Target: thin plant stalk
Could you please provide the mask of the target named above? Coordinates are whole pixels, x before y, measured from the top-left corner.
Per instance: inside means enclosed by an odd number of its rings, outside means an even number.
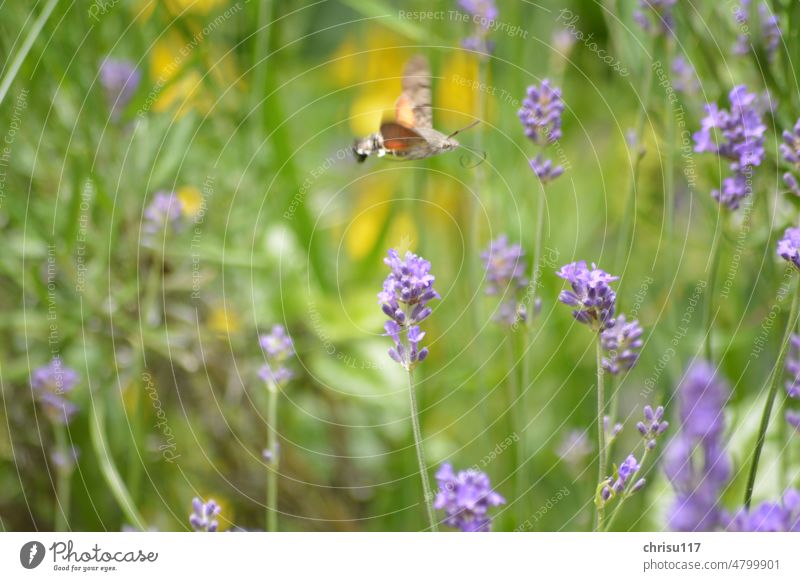
[[[769,390],[763,411],[748,477],[744,500],[745,507],[749,509],[756,480],[759,463],[771,417],[772,408],[780,386],[783,374],[785,360],[789,349],[789,341],[796,324],[798,308],[800,301],[800,285],[797,286],[792,301],[789,316],[776,363],[771,373]]]
[[[666,151],[665,168],[665,219],[667,231],[667,248],[673,248],[674,228],[675,193],[674,164],[675,123],[672,108],[670,92],[665,90],[664,107],[664,122],[666,126],[666,142],[665,147]],[[665,37],[667,61],[667,66],[671,66],[674,50],[674,42],[671,36]]]
[[[705,333],[704,344],[704,354],[707,361],[713,362],[712,330],[714,315],[714,297],[716,282],[720,261],[720,250],[722,234],[724,227],[724,219],[717,229],[715,229],[710,256],[711,263],[706,296],[704,315],[704,329]],[[720,206],[720,211],[725,211]]]
[[[139,382],[132,382],[132,388],[137,390],[130,419],[130,423],[133,440],[133,444],[129,452],[128,477],[129,488],[132,498],[135,503],[139,502],[143,468],[143,462],[140,452],[140,446],[143,436],[143,424],[144,420],[142,391],[137,388]],[[158,326],[161,319],[159,299],[159,290],[164,288],[162,278],[164,267],[164,256],[159,248],[152,253],[152,260],[140,307],[143,314],[140,324],[149,328],[154,328]],[[143,335],[140,346],[141,365],[139,371],[143,370],[146,366],[145,355],[145,341]]]
[[[55,530],[61,532],[69,529],[71,486],[71,476],[72,472],[68,466],[56,466],[56,492],[55,515]],[[67,460],[67,456],[72,453],[71,447],[68,449],[67,440],[66,426],[61,424],[54,424],[57,451],[58,450],[65,455],[65,463]]]
[[[521,433],[520,410],[521,406],[520,379],[518,368],[518,354],[516,348],[516,335],[509,335],[507,341],[509,348],[509,375],[507,383],[508,393],[510,428],[511,433],[519,435],[519,440],[515,444],[515,464],[512,471],[513,487],[515,494],[515,501],[521,513],[525,514],[525,508],[522,473],[522,467],[525,461],[525,454],[522,442],[524,441]]]
[[[44,7],[34,22],[20,48],[15,55],[5,75],[0,82],[0,104],[4,101],[9,89],[17,75],[33,45],[53,11],[59,0],[50,0]]]
[[[128,519],[130,524],[140,530],[145,530],[145,521],[139,513],[131,496],[110,454],[105,436],[105,415],[103,406],[99,397],[92,400],[92,407],[93,413],[90,419],[90,437],[95,455],[102,474],[114,498],[122,511]]]
[[[427,471],[427,465],[425,459],[418,412],[418,407],[412,370],[409,369],[407,374],[411,416],[414,439],[418,464],[422,482],[424,499],[429,525],[429,530],[433,532],[438,532],[438,528],[433,505],[433,497]]]
[[[267,449],[269,453],[267,478],[266,511],[266,526],[268,532],[276,532],[278,528],[278,481],[279,457],[277,423],[277,403],[278,387],[275,381],[267,380],[268,397],[267,422]]]
[[[630,248],[629,240],[635,213],[635,195],[640,171],[641,161],[643,156],[639,150],[643,140],[644,128],[652,92],[653,67],[647,64],[640,88],[642,96],[642,105],[638,112],[635,128],[635,145],[637,149],[634,153],[633,167],[626,194],[625,210],[622,225],[618,235],[617,252],[615,259],[615,272],[621,272],[625,249]],[[651,49],[651,55],[655,49],[655,39]]]
[[[604,426],[605,404],[604,381],[604,370],[602,366],[602,347],[599,332],[596,341],[597,403],[597,425],[598,447],[598,484],[607,477],[606,462],[605,425]],[[596,505],[595,531],[599,531],[603,529],[604,514],[604,508],[600,505]]]

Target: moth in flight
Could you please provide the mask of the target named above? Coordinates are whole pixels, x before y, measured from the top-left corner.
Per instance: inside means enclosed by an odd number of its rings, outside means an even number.
[[[478,121],[449,135],[443,134],[432,127],[431,82],[430,68],[427,59],[420,54],[408,60],[404,68],[402,83],[402,92],[395,105],[395,121],[383,121],[378,132],[355,141],[352,150],[358,162],[362,162],[375,153],[379,157],[387,156],[400,160],[419,160],[456,149],[461,145],[454,137],[458,133],[475,125]]]

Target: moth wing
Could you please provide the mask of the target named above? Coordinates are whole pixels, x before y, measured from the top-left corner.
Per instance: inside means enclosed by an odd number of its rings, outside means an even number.
[[[384,122],[381,126],[380,130],[383,141],[384,148],[391,151],[404,151],[419,145],[426,143],[426,140],[412,128],[396,122]]]
[[[421,55],[417,55],[408,60],[405,66],[402,81],[402,92],[395,105],[396,122],[407,127],[432,128],[432,117],[431,76],[430,69],[427,59]]]

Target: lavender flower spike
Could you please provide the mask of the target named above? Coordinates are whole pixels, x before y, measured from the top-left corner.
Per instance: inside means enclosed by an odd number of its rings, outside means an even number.
[[[616,294],[608,284],[619,279],[609,274],[592,264],[592,269],[588,268],[585,261],[571,263],[563,267],[555,274],[570,283],[572,290],[565,290],[560,293],[559,299],[562,303],[575,308],[573,315],[578,322],[588,325],[592,330],[600,332],[612,327],[615,322]]]
[[[393,339],[395,346],[388,351],[391,358],[410,370],[419,362],[425,359],[428,354],[427,348],[419,348],[419,343],[424,335],[417,324],[430,315],[431,310],[427,305],[431,300],[441,298],[432,286],[436,278],[430,274],[430,263],[409,251],[402,260],[396,250],[390,249],[384,262],[391,270],[383,284],[383,290],[377,295],[383,311],[391,319],[385,323],[385,333]]]
[[[641,28],[647,32],[651,32],[655,34],[666,34],[672,31],[674,27],[674,18],[672,12],[674,6],[678,0],[639,0],[639,8],[633,14],[633,18]]]
[[[189,521],[195,532],[217,532],[219,522],[215,519],[219,514],[221,509],[217,503],[211,498],[206,504],[199,498],[195,497],[192,501],[193,511],[189,517]]]
[[[287,359],[294,355],[294,351],[293,342],[283,326],[279,325],[274,325],[270,333],[259,336],[259,343],[264,353],[266,362],[259,371],[259,375],[264,381],[273,382],[278,385],[284,384],[293,377],[293,372],[284,365]]]
[[[544,79],[540,86],[533,85],[529,86],[518,113],[519,118],[525,130],[525,135],[535,143],[542,145],[551,144],[560,139],[562,134],[561,128],[564,106],[560,88],[552,87],[549,80]]]
[[[520,320],[526,320],[527,312],[521,296],[528,284],[525,272],[524,252],[519,244],[508,245],[507,235],[502,235],[492,242],[487,249],[481,255],[486,271],[486,294],[490,296],[502,295],[504,299],[494,318],[498,322],[511,325]]]
[[[35,369],[31,377],[30,384],[37,398],[43,407],[46,414],[52,421],[63,424],[68,424],[78,409],[76,405],[70,401],[67,396],[74,388],[78,382],[78,374],[72,369],[65,366],[60,357],[54,357],[48,365]]]
[[[560,165],[554,165],[552,161],[544,158],[540,155],[538,155],[533,159],[531,159],[529,163],[536,176],[537,176],[542,184],[545,185],[553,181],[564,174],[564,168]]]
[[[105,93],[106,100],[111,111],[111,118],[117,120],[130,101],[137,89],[141,80],[141,74],[130,61],[107,57],[100,66],[99,79]]]
[[[624,315],[620,315],[615,321],[614,325],[601,332],[601,344],[608,357],[604,357],[602,363],[604,368],[613,375],[617,375],[632,368],[638,360],[640,350],[643,344],[641,337],[643,333],[643,329],[637,320],[628,321]]]
[[[492,28],[492,24],[499,14],[496,6],[494,0],[459,0],[458,5],[472,17],[472,21],[475,29],[473,35],[463,39],[462,44],[464,48],[482,53],[491,53],[494,47],[494,43],[487,41],[487,36]]]
[[[673,86],[676,92],[687,94],[694,94],[699,90],[700,86],[695,69],[683,56],[679,55],[673,61],[671,65],[671,69],[674,76],[673,82]]]
[[[502,496],[492,490],[489,478],[485,473],[473,469],[461,471],[455,474],[450,463],[445,463],[440,468],[436,475],[439,486],[439,491],[435,497],[434,508],[438,510],[444,510],[446,515],[445,522],[448,526],[459,529],[463,532],[489,532],[491,527],[491,518],[487,515],[490,507],[502,505],[506,502]]]
[[[724,427],[724,408],[729,396],[728,384],[717,375],[715,368],[707,362],[699,361],[692,365],[678,389],[678,397],[680,405],[680,434],[670,442],[665,455],[664,470],[676,492],[676,497],[669,513],[669,527],[677,531],[711,531],[720,525],[722,518],[719,498],[731,475],[731,464],[723,443]]]
[[[792,165],[795,172],[800,171],[800,119],[798,119],[794,126],[792,131],[784,130],[783,135],[783,142],[780,146],[780,151],[783,158],[786,162]],[[796,195],[800,196],[800,185],[794,174],[787,172],[783,176],[784,181],[788,188]]]
[[[785,230],[784,236],[777,244],[777,254],[782,258],[793,265],[795,268],[800,269],[800,228],[790,227]]]
[[[763,122],[756,94],[748,93],[745,85],[738,85],[731,90],[729,97],[731,107],[730,111],[718,108],[716,104],[706,104],[706,116],[702,119],[701,130],[693,135],[696,152],[711,152],[729,161],[733,176],[725,178],[722,190],[714,190],[711,197],[733,210],[738,208],[743,198],[750,194],[752,189],[748,177],[753,167],[760,165],[765,157],[764,149],[766,126]]]
[[[732,515],[725,515],[724,520],[726,521],[724,526],[727,531],[742,532],[800,532],[800,491],[793,489],[789,489],[784,494],[780,502],[765,502],[750,511],[743,508]]]
[[[146,239],[153,239],[155,235],[163,233],[169,226],[176,230],[180,230],[183,204],[178,196],[173,192],[160,191],[155,193],[150,204],[145,208],[143,230]]]
[[[658,406],[654,411],[651,406],[647,405],[643,408],[644,420],[637,423],[637,429],[644,439],[647,449],[653,449],[657,443],[657,438],[665,432],[669,426],[668,422],[663,420],[664,414],[664,410],[663,406]]]

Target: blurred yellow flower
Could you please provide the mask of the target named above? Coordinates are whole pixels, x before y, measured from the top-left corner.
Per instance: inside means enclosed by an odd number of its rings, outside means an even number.
[[[401,91],[401,79],[403,66],[410,53],[407,49],[394,47],[402,46],[402,38],[380,26],[369,30],[366,39],[366,52],[343,59],[335,70],[340,83],[345,86],[356,83],[364,83],[358,90],[357,96],[352,100],[349,115],[351,130],[356,135],[364,135],[377,131],[383,119],[393,119],[395,102]],[[351,38],[347,38],[336,52],[336,56],[344,57],[359,51],[356,44]]]
[[[191,218],[196,217],[202,206],[203,196],[200,190],[193,186],[188,185],[177,188],[177,194],[181,204],[181,210],[184,216]]]
[[[346,86],[350,84],[355,80],[358,73],[358,66],[361,55],[357,55],[358,49],[358,45],[352,36],[348,35],[331,57],[331,63],[329,69],[332,77],[335,83],[340,86]]]
[[[228,0],[164,0],[165,5],[170,12],[176,15],[185,14],[196,14],[203,15],[207,14],[216,8],[228,4]]]
[[[369,178],[362,181],[345,236],[344,246],[347,253],[351,259],[358,260],[367,256],[374,248],[377,243],[385,225],[390,206],[387,202],[391,193],[391,182],[379,176],[375,178]]]
[[[241,327],[241,323],[239,315],[228,306],[225,305],[212,308],[209,314],[207,323],[210,330],[222,336],[227,336],[237,333]]]
[[[478,77],[478,59],[462,51],[455,51],[445,59],[440,79],[434,85],[434,98],[436,110],[435,123],[441,127],[446,127],[450,130],[467,124],[475,117],[480,85],[477,81]],[[492,100],[486,98],[487,104]]]
[[[150,74],[156,88],[153,103],[153,111],[162,112],[176,107],[176,117],[180,117],[193,108],[203,113],[208,112],[213,105],[213,100],[204,86],[201,74],[194,70],[185,70],[187,61],[191,58],[190,44],[185,41],[181,35],[173,31],[157,42],[151,51],[150,60]]]
[[[390,227],[387,239],[387,248],[395,248],[401,255],[408,251],[415,251],[418,241],[416,224],[414,220],[408,212],[402,212],[396,216]]]
[[[174,31],[168,33],[158,40],[154,46],[150,54],[150,74],[152,79],[157,82],[165,83],[171,80],[176,74],[182,70],[186,56],[182,52],[186,44],[183,40],[181,35]]]

